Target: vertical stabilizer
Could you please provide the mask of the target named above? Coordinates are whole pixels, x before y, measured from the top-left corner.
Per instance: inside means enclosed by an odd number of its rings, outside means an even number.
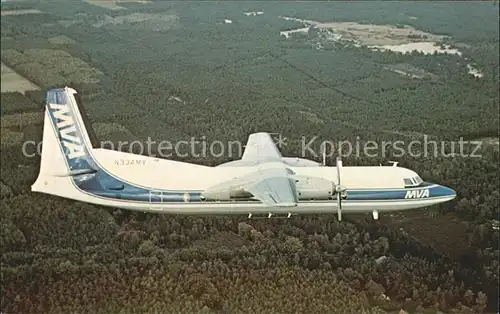
[[[38,178],[32,186],[32,191],[45,193],[68,197],[76,190],[72,182],[75,176],[90,175],[97,172],[98,168],[91,156],[91,152],[96,143],[96,138],[92,129],[90,134],[80,111],[81,107],[76,91],[68,87],[52,89],[47,92],[44,121],[40,170]]]

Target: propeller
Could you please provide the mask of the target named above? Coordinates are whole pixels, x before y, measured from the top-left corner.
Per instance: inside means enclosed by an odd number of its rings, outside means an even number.
[[[342,161],[340,156],[338,156],[336,161],[337,173],[337,184],[335,187],[335,191],[337,195],[338,207],[337,206],[338,212],[338,220],[341,221],[342,200],[342,193],[346,190],[345,186],[341,186],[341,180],[340,169],[342,166]]]

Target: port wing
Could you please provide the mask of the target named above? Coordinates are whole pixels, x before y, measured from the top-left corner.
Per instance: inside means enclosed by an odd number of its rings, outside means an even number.
[[[211,187],[202,193],[207,199],[216,200],[229,200],[231,193],[250,193],[252,198],[261,202],[269,206],[277,206],[281,207],[296,206],[298,202],[298,196],[294,179],[292,179],[285,168],[274,168],[270,169],[260,169],[245,176],[233,179]]]
[[[296,206],[298,202],[298,196],[294,179],[289,177],[286,169],[268,169],[259,171],[259,179],[246,186],[245,189],[257,199],[267,205],[283,207]]]

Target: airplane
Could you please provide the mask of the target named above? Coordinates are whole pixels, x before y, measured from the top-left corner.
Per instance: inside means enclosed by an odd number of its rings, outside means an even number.
[[[374,219],[379,219],[379,212],[391,212],[425,207],[449,201],[456,197],[455,190],[441,185],[423,181],[416,172],[393,164],[389,166],[343,166],[341,158],[337,158],[336,165],[332,167],[307,159],[282,156],[269,133],[258,133],[250,134],[241,159],[211,167],[101,148],[76,90],[66,87],[47,90],[39,175],[31,187],[32,191],[93,204],[128,210],[159,213],[197,215],[223,215],[240,214],[255,218],[289,218],[294,215],[305,214],[336,214],[340,222],[343,213],[372,213]]]

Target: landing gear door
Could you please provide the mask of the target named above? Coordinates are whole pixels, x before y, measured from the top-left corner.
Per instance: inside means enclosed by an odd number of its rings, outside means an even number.
[[[149,198],[149,206],[150,210],[156,210],[154,211],[162,210],[163,208],[163,196],[161,191],[150,191]]]

